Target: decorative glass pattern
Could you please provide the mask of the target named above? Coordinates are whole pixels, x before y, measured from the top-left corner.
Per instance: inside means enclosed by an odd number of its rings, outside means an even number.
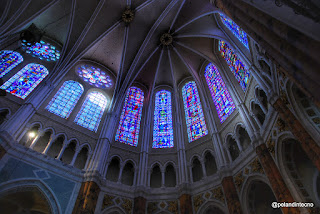
[[[211,63],[206,67],[205,72],[205,77],[212,96],[213,101],[216,107],[217,112],[220,119],[220,121],[222,124],[235,109],[235,106],[231,97],[223,81],[217,68]]]
[[[10,93],[20,98],[25,99],[34,89],[49,73],[47,69],[42,65],[38,64],[30,63],[23,68],[2,85],[0,88],[5,90]]]
[[[84,90],[82,85],[80,83],[73,81],[67,81],[63,83],[63,84],[55,95],[51,100],[47,106],[46,109],[51,112],[63,118],[67,119],[78,101]]]
[[[25,50],[26,53],[30,54],[34,57],[36,57],[40,59],[40,60],[55,61],[59,60],[60,56],[60,52],[56,49],[56,47],[52,45],[41,40],[42,41],[35,43],[33,46],[31,43],[27,43],[26,40],[23,40],[22,43],[22,49]]]
[[[77,70],[78,75],[86,82],[90,83],[89,84],[99,88],[110,88],[113,84],[111,79],[110,76],[106,75],[106,73],[102,71],[98,68],[92,67],[94,66],[85,65],[81,65]]]
[[[23,57],[17,52],[5,50],[1,51],[0,52],[0,78],[4,76],[10,71],[23,61]]]
[[[229,18],[223,14],[219,13],[220,15],[221,20],[224,25],[228,28],[247,49],[249,49],[248,39],[247,36],[246,32],[241,29],[236,23]]]
[[[132,146],[137,146],[138,142],[139,132],[144,98],[144,94],[142,90],[136,87],[130,87],[126,95],[125,101],[120,119],[120,123],[115,137],[115,140]]]
[[[169,148],[173,147],[173,134],[172,115],[171,94],[170,92],[165,90],[160,90],[162,91],[157,92],[155,98],[154,122],[153,139],[153,148]]]
[[[226,42],[225,42],[221,40],[219,42],[219,50],[222,56],[226,61],[230,69],[239,83],[241,87],[243,90],[244,91],[246,90],[249,80],[250,74],[247,67],[244,64],[241,60],[233,51]]]
[[[107,99],[102,93],[94,91],[94,92],[89,93],[85,100],[81,108],[76,117],[74,122],[79,125],[92,131],[96,132],[99,126],[100,121],[107,104]]]
[[[186,122],[187,126],[187,130],[189,142],[191,142],[200,138],[208,134],[208,132],[205,121],[202,109],[198,92],[196,84],[194,81],[190,81],[183,86],[182,91],[184,106]]]

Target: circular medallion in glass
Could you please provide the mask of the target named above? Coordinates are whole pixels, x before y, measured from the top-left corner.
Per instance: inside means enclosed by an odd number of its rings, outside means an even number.
[[[111,88],[113,84],[113,82],[109,75],[108,75],[100,69],[93,66],[87,65],[82,65],[78,67],[77,72],[77,73],[83,80],[91,85],[92,85],[99,88]]]

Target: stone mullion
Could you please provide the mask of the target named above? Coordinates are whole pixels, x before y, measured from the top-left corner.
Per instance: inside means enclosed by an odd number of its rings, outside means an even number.
[[[306,153],[307,155],[313,163],[317,168],[319,171],[320,169],[320,148],[318,145],[310,135],[305,129],[300,122],[279,97],[278,100],[272,105],[275,109],[280,115],[281,119],[283,120],[290,130],[300,143],[303,149]]]
[[[246,13],[237,8],[232,1],[228,0],[216,0],[215,3],[218,8],[219,8],[231,18],[255,40],[269,53],[276,62],[286,69],[286,74],[303,90],[308,89],[307,95],[312,99],[314,95],[319,104],[320,99],[320,95],[318,92],[319,84],[314,80],[318,79],[310,76],[314,75],[318,76],[318,72],[317,68],[319,67],[318,63],[311,63],[314,61],[310,61],[309,57],[299,55],[294,48],[289,51],[286,48],[281,52],[278,51],[278,47],[283,46],[288,47],[288,43],[270,31],[266,27],[255,20]],[[301,66],[300,70],[310,73],[304,73],[297,71],[297,62]],[[270,17],[270,21],[274,18]],[[289,61],[287,56],[290,56]],[[261,11],[258,13],[262,13]]]
[[[223,178],[221,184],[222,182],[222,185],[228,208],[230,214],[242,214],[242,210],[241,205],[237,192],[232,176],[228,176]]]
[[[265,144],[262,144],[257,147],[256,148],[256,152],[260,161],[261,164],[266,174],[271,185],[273,191],[278,202],[294,202],[294,200],[280,173],[280,172],[275,163],[268,149]],[[299,208],[281,208],[284,214],[285,213],[296,214],[300,213]]]

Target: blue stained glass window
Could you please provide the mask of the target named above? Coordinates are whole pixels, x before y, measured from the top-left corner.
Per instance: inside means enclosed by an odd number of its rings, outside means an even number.
[[[187,130],[189,142],[191,142],[200,138],[208,134],[208,131],[206,125],[198,92],[196,84],[194,81],[190,81],[183,86],[182,91],[184,106],[186,122],[187,126]]]
[[[55,95],[51,100],[47,106],[46,109],[51,112],[63,118],[67,119],[78,101],[84,90],[82,85],[80,83],[73,81],[67,81],[63,83],[63,84]]]
[[[56,47],[52,45],[41,40],[41,41],[36,43],[33,45],[32,45],[24,40],[22,42],[22,49],[26,51],[26,53],[30,54],[34,57],[36,57],[42,60],[52,61],[56,61],[59,60],[60,56],[60,52],[56,49]]]
[[[115,137],[115,140],[132,146],[136,146],[138,145],[138,141],[142,111],[144,98],[144,94],[142,90],[136,87],[130,87],[128,91],[127,92],[122,112],[120,119],[120,123]]]
[[[104,111],[107,105],[107,99],[102,93],[95,91],[88,94],[81,108],[76,117],[74,122],[79,125],[92,131],[96,132],[98,128]]]
[[[211,63],[206,67],[205,72],[205,77],[212,96],[212,98],[216,107],[217,112],[220,119],[220,121],[222,124],[235,109],[235,106],[231,97],[223,81],[217,68]]]
[[[23,61],[23,57],[17,52],[5,50],[1,51],[0,52],[0,78],[7,74],[10,71]]]
[[[227,43],[221,40],[219,42],[219,50],[222,56],[226,61],[230,69],[239,83],[244,92],[246,90],[249,80],[250,74],[247,67],[244,64],[238,56],[234,52],[229,46]]]
[[[23,68],[2,85],[0,88],[5,90],[10,93],[20,98],[25,99],[34,89],[49,73],[47,69],[42,65],[38,64],[30,63]]]
[[[223,14],[220,13],[220,17],[223,23],[237,38],[248,50],[249,48],[248,40],[246,32],[241,29],[236,23],[229,18]]]
[[[162,91],[157,92],[155,98],[154,122],[153,139],[153,148],[169,148],[173,147],[173,134],[172,115],[171,94],[170,92],[165,90],[160,90]]]
[[[86,82],[87,82],[91,85],[101,88],[110,88],[113,84],[111,79],[110,76],[106,75],[106,73],[102,71],[98,68],[92,67],[94,66],[85,65],[81,65],[77,70],[78,75]]]

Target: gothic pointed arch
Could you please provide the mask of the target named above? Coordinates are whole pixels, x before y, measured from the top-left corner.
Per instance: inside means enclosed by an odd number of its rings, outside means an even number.
[[[49,72],[45,66],[39,64],[31,63],[29,64],[28,64],[12,77],[3,84],[0,88],[5,90],[13,95],[14,95],[22,99],[25,99],[40,83],[49,73]]]
[[[54,96],[46,107],[47,110],[63,118],[67,119],[70,115],[75,106],[80,98],[84,90],[83,86],[79,83],[75,81],[71,80],[70,80],[63,83],[59,90]]]
[[[0,78],[4,76],[8,73],[14,68],[22,62],[23,62],[23,58],[20,53],[14,51],[8,50],[4,50],[0,51]]]
[[[93,91],[88,94],[83,104],[74,121],[77,124],[83,127],[95,132],[97,131],[102,117],[108,102],[107,98],[100,92],[96,91]]]

